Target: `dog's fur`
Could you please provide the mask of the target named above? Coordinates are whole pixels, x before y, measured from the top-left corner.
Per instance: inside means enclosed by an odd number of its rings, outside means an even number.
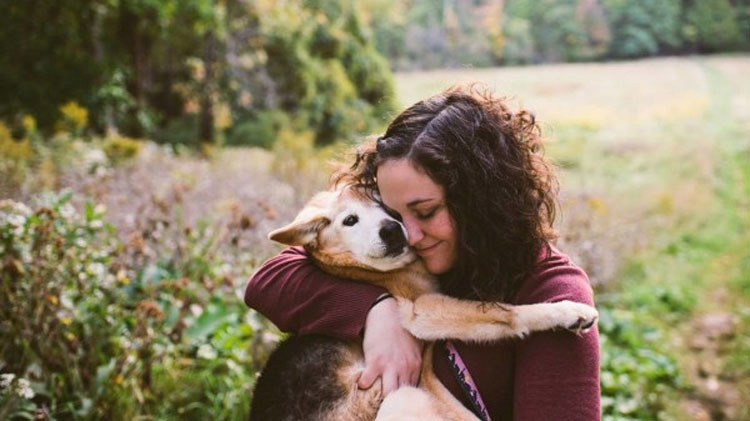
[[[439,294],[436,280],[428,273],[408,246],[402,226],[379,206],[353,187],[343,187],[318,194],[309,202],[292,223],[269,234],[270,239],[289,245],[302,245],[316,264],[326,272],[342,277],[366,282],[386,288],[398,301],[403,326],[417,338],[427,341],[446,339],[481,342],[524,336],[531,332],[560,328],[581,332],[591,327],[598,317],[596,310],[589,306],[568,301],[517,306],[466,301]],[[364,367],[361,345],[319,336],[293,336],[282,344],[269,360],[256,386],[251,409],[251,420],[477,420],[476,416],[462,405],[438,380],[432,370],[433,343],[428,341],[424,349],[419,388],[402,387],[383,400],[379,381],[368,390],[358,390],[357,381]]]

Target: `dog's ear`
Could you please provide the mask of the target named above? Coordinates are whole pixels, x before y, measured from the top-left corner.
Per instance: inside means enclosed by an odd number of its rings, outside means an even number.
[[[269,239],[280,243],[292,246],[305,246],[314,245],[317,240],[317,236],[321,229],[330,224],[330,219],[321,212],[302,212],[293,222],[288,225],[273,231],[267,235]]]

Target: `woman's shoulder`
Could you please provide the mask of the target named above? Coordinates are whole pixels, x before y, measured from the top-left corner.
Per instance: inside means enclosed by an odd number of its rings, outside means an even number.
[[[552,245],[548,245],[540,254],[539,261],[535,270],[524,282],[514,299],[514,304],[527,304],[568,300],[593,305],[593,292],[588,277],[582,268],[578,266],[565,254]]]

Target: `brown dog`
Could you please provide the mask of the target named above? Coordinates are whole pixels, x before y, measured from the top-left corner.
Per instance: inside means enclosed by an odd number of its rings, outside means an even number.
[[[590,328],[599,316],[591,306],[568,301],[518,306],[461,300],[439,294],[437,282],[424,268],[409,247],[402,225],[361,192],[351,187],[342,187],[317,194],[290,224],[269,234],[269,238],[284,244],[304,246],[312,260],[324,271],[345,278],[366,282],[386,288],[398,300],[403,326],[417,338],[427,341],[443,339],[483,342],[524,336],[531,332],[560,328],[581,332]],[[368,390],[358,390],[357,381],[363,369],[362,345],[318,337],[292,337],[273,354],[257,383],[250,419],[287,420],[309,419],[332,420],[477,420],[476,416],[462,405],[439,381],[432,371],[432,341],[425,346],[419,388],[402,387],[383,400],[379,383]]]

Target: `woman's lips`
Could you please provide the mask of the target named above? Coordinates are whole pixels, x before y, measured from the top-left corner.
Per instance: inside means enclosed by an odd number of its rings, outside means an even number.
[[[424,256],[431,253],[432,252],[439,246],[441,242],[437,242],[431,246],[424,248],[420,248],[416,249],[417,254],[421,255],[419,256]]]

